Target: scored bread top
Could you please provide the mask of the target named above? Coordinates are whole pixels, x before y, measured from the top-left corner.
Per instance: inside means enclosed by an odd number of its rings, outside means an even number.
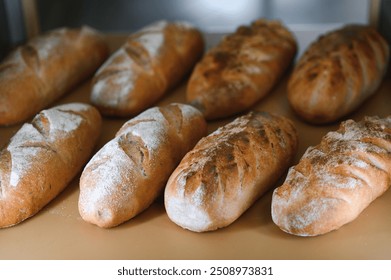
[[[99,136],[101,120],[99,113],[95,108],[89,105],[80,103],[72,103],[61,105],[42,111],[29,123],[24,124],[12,138],[6,147],[0,151],[0,227],[11,226],[20,222],[35,214],[66,187],[87,160]]]
[[[102,227],[113,227],[130,219],[148,207],[161,192],[168,178],[186,152],[192,148],[200,138],[206,134],[206,123],[201,113],[193,107],[185,104],[174,103],[164,106],[150,108],[124,124],[116,134],[116,136],[98,151],[86,166],[81,176],[80,183],[79,212],[84,220]]]
[[[187,100],[203,112],[207,119],[216,119],[234,115],[247,109],[267,94],[275,84],[290,64],[296,52],[297,46],[293,34],[279,21],[260,19],[247,26],[240,26],[235,32],[224,37],[215,47],[211,48],[196,66],[189,80],[187,88]]]
[[[202,54],[204,43],[201,33],[191,24],[181,21],[170,22],[166,21],[158,21],[147,26],[129,36],[121,47],[102,65],[93,78],[93,86],[91,94],[91,101],[106,115],[128,116],[135,115],[149,107],[180,81],[196,62]]]
[[[187,153],[169,179],[165,191],[165,204],[167,213],[172,221],[185,228],[194,231],[208,231],[227,226],[235,220],[257,199],[271,187],[288,167],[297,150],[298,141],[296,131],[292,122],[285,118],[262,112],[253,111],[220,128],[198,142],[194,149]]]
[[[92,75],[108,55],[109,50],[102,34],[89,27],[85,26],[81,28],[61,28],[50,31],[32,39],[9,54],[0,65],[0,125],[8,125],[20,122],[32,117],[41,110],[67,92],[78,83]]]
[[[348,25],[340,29],[329,32],[319,37],[317,41],[313,42],[298,61],[288,82],[288,99],[294,110],[308,122],[317,123],[326,123],[334,121],[356,109],[364,100],[374,93],[380,84],[386,72],[389,58],[389,45],[374,28],[362,25]]]
[[[367,117],[358,123],[351,120],[343,122],[337,131],[328,133],[317,146],[308,148],[298,164],[290,169],[284,184],[274,191],[272,202],[272,213],[273,221],[284,231],[297,235],[310,236],[323,234],[336,229],[356,218],[371,202],[386,191],[391,186],[391,116],[383,119],[376,117]]]

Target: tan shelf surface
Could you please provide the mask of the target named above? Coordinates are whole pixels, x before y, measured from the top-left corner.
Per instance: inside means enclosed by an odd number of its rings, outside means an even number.
[[[0,259],[391,259],[391,189],[376,200],[354,221],[333,232],[322,236],[308,238],[292,236],[281,231],[272,221],[270,212],[271,198],[271,191],[261,198],[233,224],[217,231],[205,233],[194,233],[183,229],[171,222],[165,212],[162,196],[148,209],[133,219],[113,229],[102,229],[83,221],[78,212],[79,174],[67,188],[56,198],[37,214],[16,226],[0,230]],[[289,106],[286,96],[286,85],[289,70],[286,75],[267,97],[254,106],[254,108],[288,116],[295,122],[300,138],[300,146],[296,163],[309,145],[316,145],[324,134],[337,128],[338,124],[323,126],[315,126],[304,123],[294,115]],[[348,118],[359,120],[366,115],[378,115],[384,117],[391,114],[391,74],[389,73],[376,94]],[[127,119],[104,118],[102,131],[97,150],[113,137],[115,133]],[[90,80],[85,82],[53,105],[71,102],[89,102]],[[165,104],[173,102],[185,102],[186,80],[158,103]],[[0,128],[0,147],[4,146],[21,125]],[[123,42],[124,36],[109,36],[109,42],[114,50]],[[210,132],[233,118],[209,123],[208,127]],[[304,34],[298,34],[299,43]],[[217,38],[210,36],[209,40]]]

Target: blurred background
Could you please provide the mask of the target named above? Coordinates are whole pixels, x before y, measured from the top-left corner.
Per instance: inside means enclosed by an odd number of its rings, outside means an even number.
[[[247,24],[256,19],[262,17],[282,20],[293,31],[321,33],[347,23],[359,23],[376,25],[386,37],[390,40],[391,20],[391,0],[109,0],[0,0],[0,35],[1,57],[16,45],[39,33],[58,27],[64,26],[75,27],[83,25],[88,25],[106,33],[128,33],[133,32],[154,21],[162,19],[173,20],[186,20],[193,23],[206,33],[224,33],[234,31],[238,25]]]

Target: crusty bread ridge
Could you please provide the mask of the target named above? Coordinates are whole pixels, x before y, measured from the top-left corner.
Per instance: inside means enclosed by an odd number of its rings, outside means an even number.
[[[132,218],[145,209],[161,194],[169,176],[185,154],[196,144],[198,140],[206,134],[206,123],[201,113],[191,105],[175,104],[151,108],[125,123],[117,133],[115,138],[106,144],[90,161],[85,168],[81,176],[80,183],[79,210],[81,217],[86,221],[104,228],[114,227]]]
[[[198,142],[196,146],[186,155],[170,177],[165,190],[165,206],[167,214],[173,222],[186,229],[197,232],[211,231],[228,225],[232,223],[255,202],[258,198],[272,187],[288,168],[296,153],[298,144],[298,137],[293,123],[287,118],[273,115],[266,113],[253,111],[220,128]]]
[[[385,192],[391,186],[391,116],[386,118],[368,117],[359,122],[349,120],[342,123],[339,129],[324,136],[318,146],[308,148],[297,165],[291,168],[283,185],[274,191],[272,199],[272,217],[275,224],[288,233],[304,236],[312,236],[324,234],[337,229],[353,220],[374,200]]]
[[[35,214],[61,192],[81,169],[88,159],[100,134],[101,118],[99,112],[92,106],[80,103],[70,103],[42,111],[29,123],[23,125],[10,141],[0,152],[0,228],[12,226],[19,223]]]
[[[217,119],[235,115],[248,109],[258,101],[268,94],[291,63],[297,48],[296,41],[292,33],[278,21],[260,19],[247,26],[241,26],[233,33],[223,38],[218,45],[209,50],[200,62],[196,66],[189,80],[187,87],[187,101],[199,109],[205,115],[206,119]]]
[[[10,125],[25,121],[33,116],[85,79],[92,75],[109,54],[108,47],[102,35],[89,27],[84,27],[73,29],[63,28],[50,31],[31,40],[8,55],[0,65],[0,125]]]
[[[296,64],[288,82],[288,99],[295,112],[306,121],[317,124],[333,122],[347,115],[356,109],[370,96],[376,92],[386,72],[389,61],[389,45],[374,28],[362,25],[348,25],[342,28],[323,35],[308,48]]]
[[[128,37],[126,41],[102,66],[95,75],[91,94],[91,102],[98,107],[103,114],[114,116],[133,116],[150,107],[165,94],[182,80],[186,74],[190,72],[195,63],[202,55],[204,47],[204,42],[200,31],[187,22],[177,22],[159,21],[149,25]]]

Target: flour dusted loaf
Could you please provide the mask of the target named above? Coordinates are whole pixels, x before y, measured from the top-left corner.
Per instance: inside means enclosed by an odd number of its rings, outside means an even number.
[[[241,26],[233,33],[227,36],[216,46],[208,51],[201,61],[197,64],[190,78],[187,88],[187,100],[203,112],[207,119],[214,119],[227,117],[246,110],[268,94],[290,64],[296,52],[296,40],[290,31],[278,21],[260,19],[247,26]]]
[[[263,194],[271,188],[288,168],[297,150],[298,143],[297,134],[292,122],[286,118],[261,112],[253,111],[220,128],[198,142],[194,149],[187,153],[168,181],[165,191],[165,206],[168,216],[173,222],[186,229],[197,232],[211,231],[231,224],[244,212]]]
[[[295,112],[305,120],[311,123],[327,123],[335,121],[347,115],[360,106],[367,98],[375,93],[386,72],[389,59],[389,45],[374,28],[362,25],[348,25],[340,29],[328,33],[322,36],[307,49],[296,65],[288,83],[288,99]]]
[[[151,106],[172,88],[177,85],[192,68],[202,55],[204,47],[204,43],[201,33],[193,26],[186,22],[178,22],[158,21],[129,36],[123,46],[112,55],[99,70],[94,77],[91,98],[91,102],[97,106],[103,114],[114,116],[134,116]]]
[[[385,118],[367,117],[358,123],[352,120],[344,121],[336,132],[330,132],[322,138],[320,144],[307,150],[297,165],[291,168],[284,184],[274,191],[272,199],[272,216],[274,223],[284,231],[293,234],[303,236],[312,236],[324,234],[337,229],[353,220],[374,200],[385,192],[391,186],[391,116]]]
[[[108,228],[116,226],[130,219],[148,207],[161,194],[169,176],[186,153],[196,144],[198,140],[206,134],[206,123],[201,113],[191,105],[175,104],[151,108],[125,123],[113,139],[104,146],[91,160],[83,171],[80,181],[79,211],[82,218],[86,221],[101,227]]]
[[[88,27],[72,29],[64,28],[53,30],[35,38],[8,55],[0,65],[0,125],[10,125],[22,122],[32,117],[79,83],[93,74],[109,54],[108,47],[102,35]]]
[[[0,228],[12,226],[34,215],[53,199],[66,187],[87,161],[100,134],[101,120],[99,112],[92,106],[80,103],[70,103],[42,111],[29,123],[24,124],[0,152]]]

